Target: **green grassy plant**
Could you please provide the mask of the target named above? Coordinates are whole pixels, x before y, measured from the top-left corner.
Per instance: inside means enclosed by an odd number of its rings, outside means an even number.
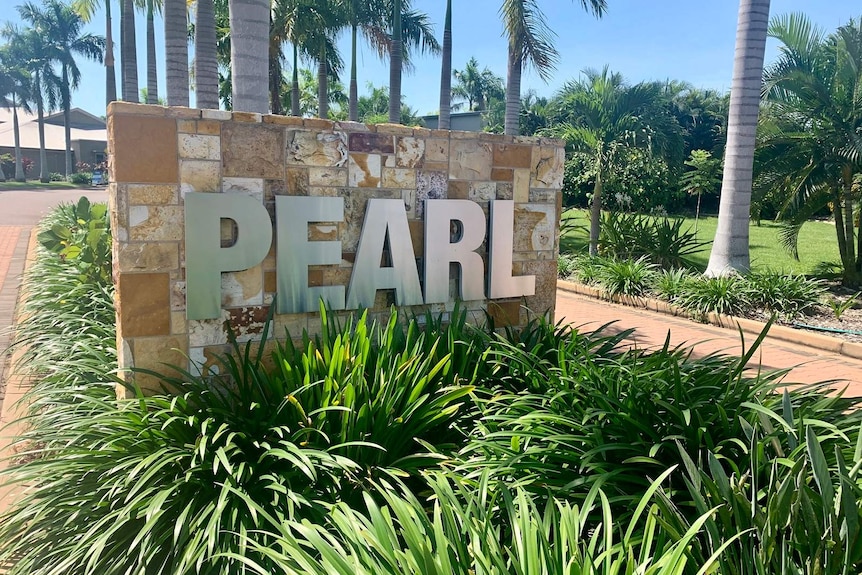
[[[607,212],[603,214],[599,242],[599,253],[603,256],[621,260],[645,258],[656,265],[663,268],[690,266],[690,257],[703,249],[703,243],[697,239],[696,233],[685,227],[685,223],[683,219],[654,218],[628,212]]]
[[[639,297],[647,294],[651,285],[656,266],[650,263],[647,258],[644,256],[636,260],[612,259],[602,258],[596,262],[597,267],[596,274],[596,282],[608,296],[624,296]]]
[[[745,279],[750,301],[752,305],[783,317],[791,318],[810,309],[819,303],[825,294],[825,290],[819,280],[811,280],[799,275],[785,274],[772,271],[763,271],[749,274]]]
[[[673,268],[668,270],[660,270],[654,277],[653,286],[653,290],[656,295],[661,298],[672,303],[676,301],[684,292],[686,286],[686,282],[692,281],[693,277],[684,268]]]
[[[842,301],[831,298],[825,298],[825,302],[832,312],[836,319],[840,321],[842,316],[846,311],[854,306],[862,292],[857,292],[857,293],[849,297]]]
[[[697,317],[702,317],[709,313],[716,313],[737,316],[744,315],[754,307],[745,279],[735,274],[723,277],[703,278],[685,283],[681,294],[676,301],[681,307]]]

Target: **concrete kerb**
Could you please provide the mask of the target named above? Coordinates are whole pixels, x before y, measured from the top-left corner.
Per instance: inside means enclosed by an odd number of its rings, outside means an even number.
[[[854,359],[862,359],[862,344],[844,341],[837,338],[819,334],[811,333],[781,325],[772,325],[767,333],[769,337],[778,340],[807,346],[816,349],[836,353]],[[678,307],[664,301],[645,297],[617,296],[609,296],[601,290],[594,287],[558,279],[557,286],[559,290],[629,306],[673,316],[686,317],[686,312]],[[710,313],[706,318],[706,323],[728,329],[741,330],[746,333],[758,335],[767,327],[764,322],[720,314]]]

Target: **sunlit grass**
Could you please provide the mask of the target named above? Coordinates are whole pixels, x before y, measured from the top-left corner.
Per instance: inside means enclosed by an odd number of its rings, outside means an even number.
[[[801,231],[799,241],[799,261],[795,260],[780,244],[778,238],[779,224],[769,221],[764,221],[759,225],[752,223],[750,227],[750,244],[752,268],[755,271],[769,270],[807,274],[813,273],[818,265],[824,262],[839,262],[839,257],[834,226],[831,222],[812,221],[805,224]],[[589,215],[587,210],[570,210],[565,225],[569,226],[563,234],[561,242],[561,253],[586,253],[588,248]],[[701,216],[698,222],[697,233],[698,239],[709,243],[705,246],[704,250],[689,257],[695,264],[705,269],[708,262],[711,244],[716,232],[718,219],[714,216]],[[694,227],[695,219],[689,217],[685,219],[687,226]]]

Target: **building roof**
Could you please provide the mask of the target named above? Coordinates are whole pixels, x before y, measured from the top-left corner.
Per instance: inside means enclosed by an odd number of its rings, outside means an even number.
[[[105,121],[79,108],[73,108],[70,112],[71,139],[73,142],[82,140],[107,142],[107,131]],[[62,111],[46,115],[44,120],[45,132],[45,146],[47,150],[65,150],[65,135]],[[40,147],[37,115],[33,113],[28,113],[19,107],[18,114],[20,133],[20,144],[22,148],[38,149]],[[14,147],[14,142],[13,110],[0,109],[0,147]]]

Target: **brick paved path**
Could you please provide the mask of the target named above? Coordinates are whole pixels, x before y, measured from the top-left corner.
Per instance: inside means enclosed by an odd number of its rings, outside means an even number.
[[[9,344],[10,331],[16,302],[20,276],[22,271],[29,237],[29,228],[22,226],[0,226],[0,355],[0,399],[1,407],[5,393],[5,377],[7,369],[8,358],[5,352]]]
[[[615,333],[632,328],[636,329],[628,340],[638,347],[648,349],[662,346],[670,330],[671,344],[693,346],[695,356],[701,356],[718,351],[739,355],[742,349],[740,334],[733,330],[697,323],[690,320],[626,306],[614,304],[559,290],[557,297],[556,320],[564,319],[573,325],[593,329],[610,322],[617,322],[608,329],[609,333]],[[848,386],[847,396],[862,396],[862,361],[837,354],[795,344],[767,338],[752,360],[766,369],[793,368],[784,380],[789,382],[810,383],[834,380],[837,387]],[[745,334],[745,345],[749,346],[755,339],[755,335]]]

